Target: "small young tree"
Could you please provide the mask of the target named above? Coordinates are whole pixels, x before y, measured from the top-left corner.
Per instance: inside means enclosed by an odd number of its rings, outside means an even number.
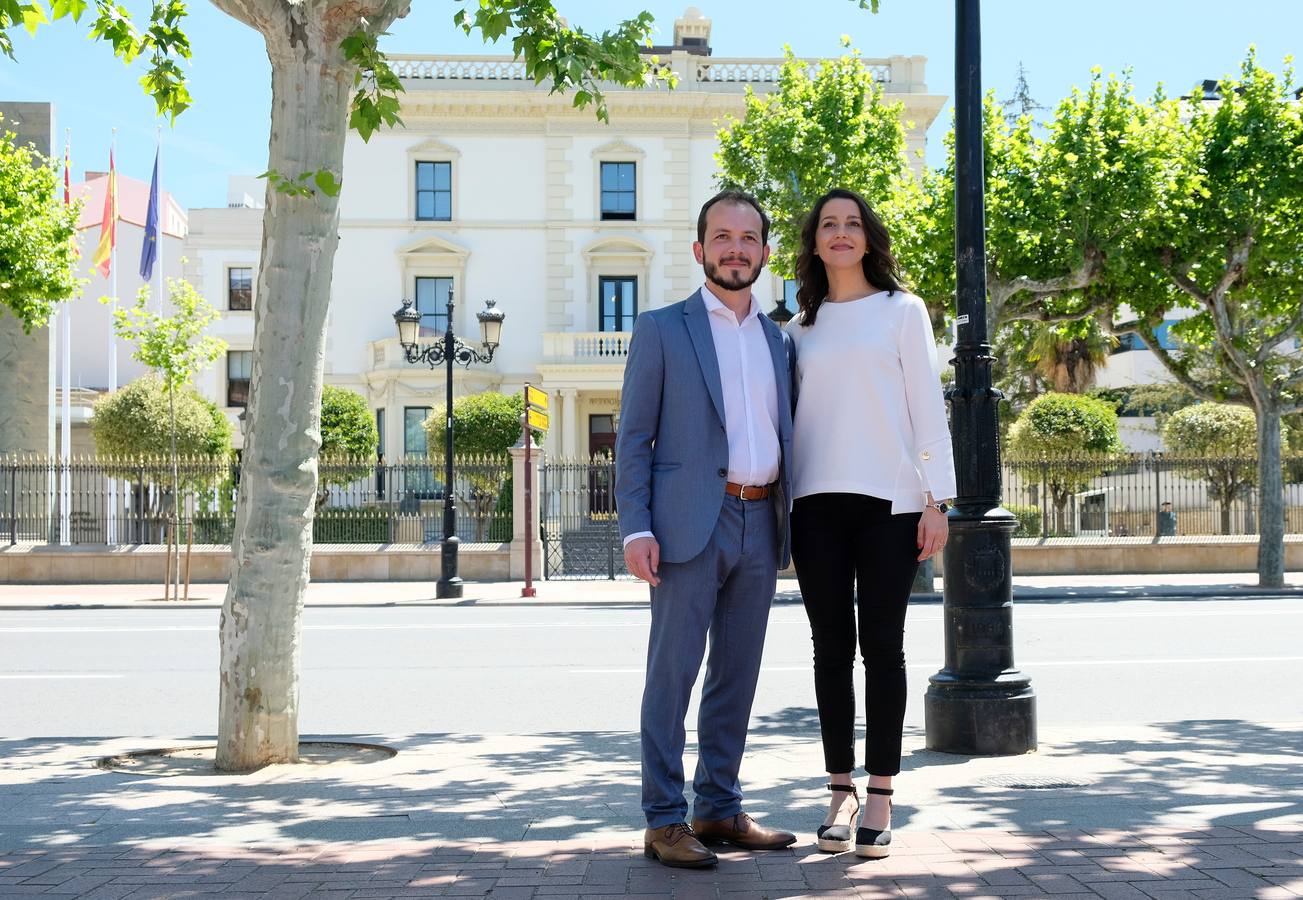
[[[521,435],[524,400],[522,393],[507,395],[490,391],[458,398],[453,403],[454,456],[467,459],[463,471],[470,486],[470,497],[475,513],[477,541],[484,539],[484,527],[501,494],[512,489],[510,474],[504,481],[497,473],[501,465],[509,460],[507,450],[516,444]],[[434,409],[424,423],[428,438],[427,443],[431,460],[441,466],[445,460],[444,407]],[[531,429],[532,439],[537,446],[542,444],[543,434]],[[445,486],[445,494],[453,488]]]
[[[318,491],[316,505],[318,511],[324,507],[329,497],[329,486],[345,486],[369,474],[373,468],[373,460],[378,444],[378,433],[374,417],[365,398],[358,392],[327,384],[323,388],[321,418],[321,485]]]
[[[118,337],[137,344],[132,357],[152,369],[161,382],[168,399],[171,440],[170,452],[172,467],[172,502],[171,516],[173,532],[179,541],[180,486],[177,446],[176,393],[191,383],[196,374],[226,351],[226,341],[205,334],[206,328],[219,316],[209,303],[184,279],[168,279],[169,297],[175,313],[169,317],[148,310],[150,292],[148,286],[140,288],[135,306],[114,310],[114,330]],[[179,566],[176,575],[179,586]]]
[[[1205,402],[1178,410],[1168,418],[1163,431],[1164,440],[1170,451],[1187,458],[1180,460],[1181,471],[1189,477],[1200,479],[1206,483],[1209,496],[1220,506],[1220,526],[1222,535],[1231,532],[1231,503],[1257,484],[1257,468],[1253,459],[1257,445],[1257,427],[1254,412],[1245,406]]]
[[[1117,415],[1113,405],[1105,401],[1083,395],[1050,392],[1034,400],[1013,424],[1009,430],[1010,464],[1043,478],[1055,508],[1055,533],[1068,535],[1067,504],[1073,494],[1084,489],[1091,479],[1106,469],[1105,457],[1122,451],[1117,425]]]

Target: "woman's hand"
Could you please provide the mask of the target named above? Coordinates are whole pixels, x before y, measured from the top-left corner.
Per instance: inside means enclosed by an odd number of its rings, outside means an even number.
[[[948,538],[948,517],[934,507],[926,506],[921,516],[917,531],[917,545],[920,549],[919,562],[925,561],[944,548]]]

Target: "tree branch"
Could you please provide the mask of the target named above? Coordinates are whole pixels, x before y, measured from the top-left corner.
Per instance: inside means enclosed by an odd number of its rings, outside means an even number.
[[[1006,314],[1003,319],[1001,324],[1014,321],[1032,321],[1040,323],[1061,323],[1079,321],[1096,316],[1099,311],[1093,306],[1075,313],[1053,314],[1047,312],[1043,309],[1028,309]]]
[[[1303,325],[1303,304],[1302,302],[1299,314],[1275,336],[1271,339],[1263,342],[1254,358],[1256,363],[1260,364],[1264,363],[1276,345],[1283,341],[1289,340]]]
[[[1246,386],[1256,377],[1256,361],[1248,358],[1235,343],[1235,334],[1226,300],[1226,294],[1242,275],[1254,242],[1254,236],[1250,232],[1228,254],[1222,277],[1210,293],[1203,293],[1189,276],[1190,263],[1173,264],[1169,253],[1167,257],[1169,276],[1180,289],[1200,302],[1210,313],[1221,347],[1241,375]]]
[[[1192,377],[1177,361],[1167,349],[1162,347],[1152,327],[1141,321],[1138,320],[1112,328],[1113,334],[1132,333],[1139,335],[1146,346],[1155,356],[1169,373],[1183,386],[1192,392],[1195,396],[1207,401],[1216,402],[1220,399],[1203,384]]]
[[[1053,278],[1036,280],[1023,275],[1011,280],[1000,279],[995,273],[988,275],[988,290],[992,298],[993,305],[1004,308],[1012,298],[1021,293],[1031,293],[1036,299],[1082,289],[1090,285],[1097,277],[1101,261],[1100,253],[1093,248],[1086,248],[1081,265],[1068,274]]]

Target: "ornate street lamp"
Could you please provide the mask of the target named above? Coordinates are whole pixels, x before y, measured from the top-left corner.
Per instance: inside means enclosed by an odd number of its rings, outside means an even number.
[[[1029,679],[1014,667],[1012,648],[1011,536],[1017,525],[1015,517],[1001,506],[1001,469],[998,430],[998,403],[1003,395],[992,387],[993,358],[987,332],[980,29],[979,0],[956,0],[955,186],[958,338],[955,349],[955,385],[949,393],[959,493],[950,516],[950,538],[944,556],[944,604],[945,664],[931,679],[925,700],[926,744],[929,749],[966,754],[1013,755],[1037,748],[1035,698]]]
[[[458,553],[459,541],[456,535],[456,511],[454,495],[453,432],[453,362],[467,367],[476,362],[486,364],[490,363],[499,344],[505,313],[497,309],[494,300],[486,301],[485,308],[478,313],[482,352],[462,342],[453,334],[454,292],[449,288],[447,306],[447,325],[442,341],[424,345],[418,344],[421,316],[410,300],[404,299],[401,309],[393,314],[406,360],[410,364],[426,363],[432,370],[441,364],[445,365],[446,398],[445,415],[445,481],[443,493],[443,538],[441,544],[441,579],[437,582],[436,598],[460,598],[463,594],[463,583],[458,574]]]
[[[794,314],[786,305],[786,298],[784,297],[779,299],[774,308],[768,313],[768,317],[781,328],[784,326],[793,318]]]

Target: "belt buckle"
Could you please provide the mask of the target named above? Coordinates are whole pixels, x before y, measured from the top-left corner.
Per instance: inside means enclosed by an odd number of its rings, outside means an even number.
[[[753,486],[747,485],[741,485],[739,492],[739,498],[743,501],[748,501],[750,498],[747,497],[747,488]]]

